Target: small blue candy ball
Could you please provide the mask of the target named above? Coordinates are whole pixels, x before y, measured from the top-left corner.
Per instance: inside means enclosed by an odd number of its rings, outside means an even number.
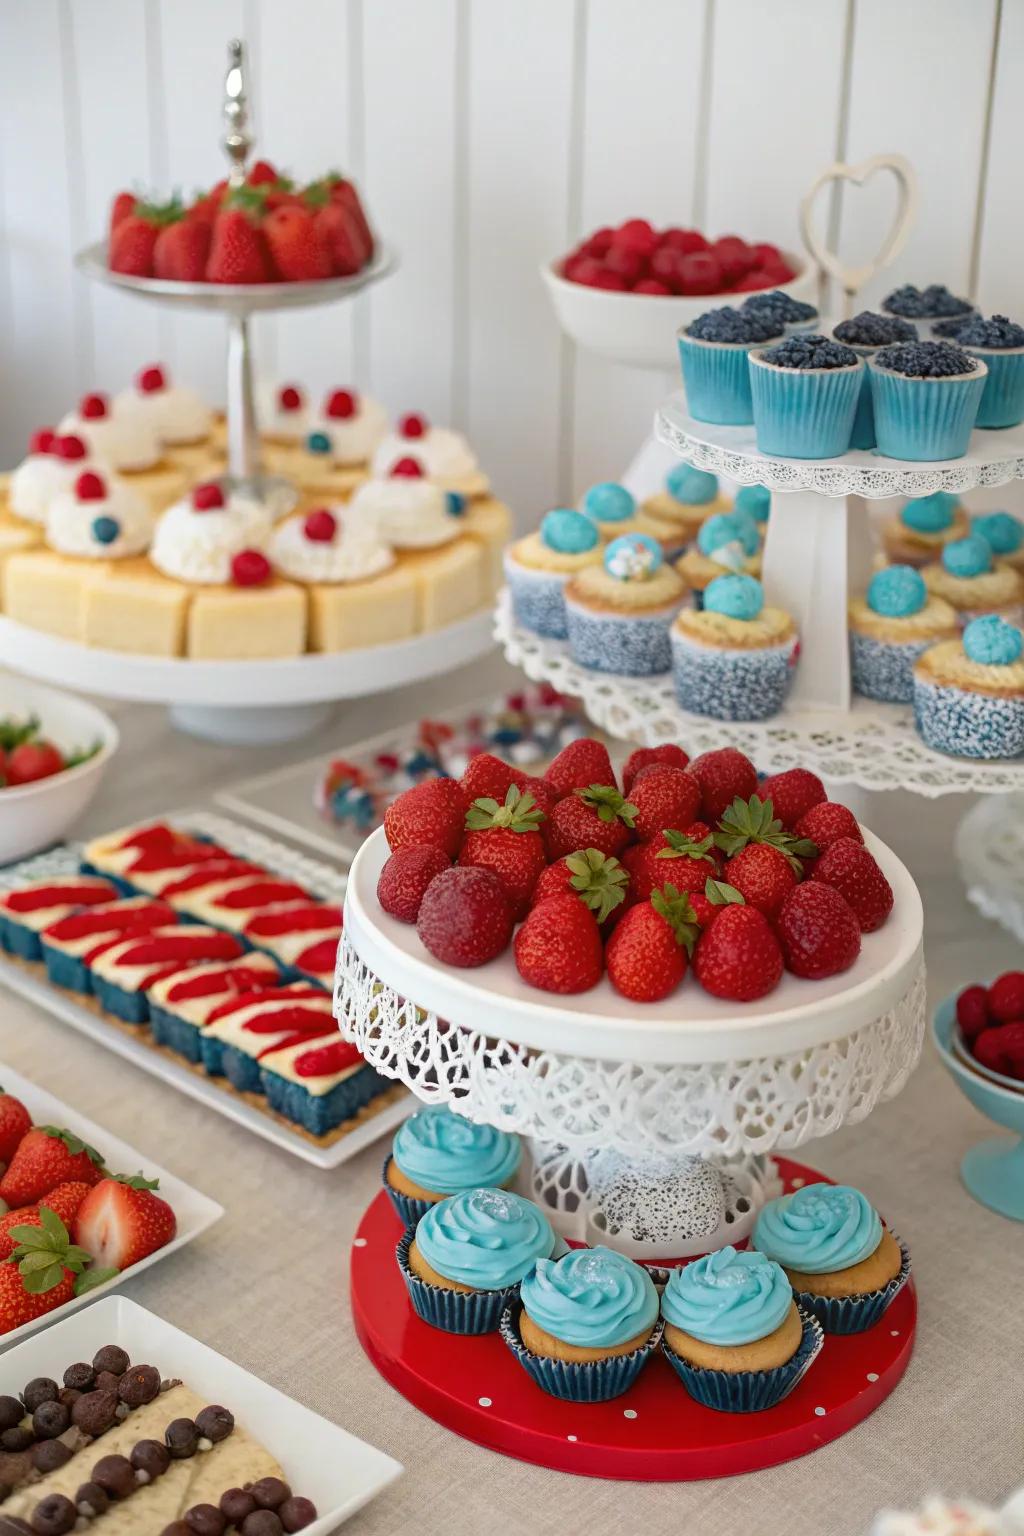
[[[688,505],[706,505],[714,501],[718,493],[718,480],[714,474],[681,462],[671,470],[666,478],[666,487],[670,495],[679,502]]]
[[[759,581],[749,575],[731,574],[719,577],[710,582],[704,593],[704,609],[738,620],[753,620],[761,613],[764,605],[763,589]]]
[[[880,615],[890,617],[905,617],[921,612],[927,601],[927,586],[918,571],[907,565],[895,565],[877,572],[872,578],[867,591],[867,602],[872,611]]]
[[[461,517],[464,513],[466,509],[466,498],[458,492],[447,491],[446,494],[446,511],[449,516],[456,517]]]
[[[329,436],[323,432],[312,432],[307,439],[307,450],[316,454],[326,454],[331,452],[332,446]]]
[[[942,553],[942,562],[948,573],[961,578],[971,578],[990,572],[993,568],[993,554],[990,546],[984,538],[977,534],[970,534],[965,537],[946,545]]]
[[[940,491],[925,497],[907,502],[900,514],[902,522],[908,527],[918,532],[927,533],[941,532],[952,526],[957,502],[956,496]]]
[[[635,513],[635,500],[629,491],[623,486],[614,482],[604,482],[592,486],[586,493],[583,500],[583,512],[598,522],[617,522],[629,520]]]
[[[120,524],[115,518],[105,515],[101,515],[92,520],[91,530],[94,537],[100,544],[107,545],[112,544],[117,538],[120,532]]]
[[[699,530],[697,541],[698,548],[706,557],[713,557],[718,550],[731,543],[738,543],[746,557],[756,554],[759,544],[759,536],[756,524],[743,513],[716,513],[706,521]]]
[[[990,514],[975,517],[972,522],[972,532],[985,539],[995,555],[1005,555],[1015,553],[1024,541],[1024,526],[1018,518],[1005,511],[997,511]]]
[[[559,553],[568,554],[583,553],[595,547],[599,541],[599,533],[593,522],[581,513],[571,509],[556,509],[547,513],[542,520],[540,530],[543,543],[549,548]]]
[[[962,641],[965,653],[971,660],[984,665],[1011,665],[1019,659],[1024,649],[1024,638],[1020,630],[996,615],[985,615],[971,621],[965,628]]]
[[[742,487],[737,493],[734,504],[734,512],[744,514],[759,524],[767,521],[770,513],[771,493],[766,486],[758,484]]]
[[[615,579],[625,581],[641,581],[649,579],[661,565],[663,560],[661,548],[653,538],[638,532],[621,536],[611,541],[604,551],[604,569]]]

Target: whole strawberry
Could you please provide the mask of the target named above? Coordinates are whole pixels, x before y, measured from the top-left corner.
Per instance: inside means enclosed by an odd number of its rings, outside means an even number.
[[[698,940],[693,957],[694,975],[704,990],[722,999],[739,1002],[750,1002],[769,994],[780,982],[784,967],[782,951],[771,925],[762,913],[752,907],[731,903],[723,906]]]
[[[195,282],[204,280],[212,241],[212,225],[202,220],[183,218],[161,230],[154,251],[154,272],[156,277],[173,280]]]
[[[317,238],[327,253],[332,274],[338,276],[349,276],[359,271],[366,259],[357,227],[348,209],[337,203],[328,202],[312,210]]]
[[[547,845],[550,857],[555,860],[582,849],[592,848],[609,855],[618,856],[634,838],[633,830],[635,807],[610,785],[592,784],[586,788],[577,789],[555,804],[548,819]]]
[[[762,800],[771,800],[777,817],[786,829],[793,829],[802,816],[813,807],[825,801],[827,797],[822,781],[811,771],[801,768],[795,768],[770,776],[758,786],[757,793]]]
[[[322,226],[317,225],[313,213],[301,205],[289,204],[274,208],[263,220],[262,228],[276,273],[285,281],[303,281],[324,279],[332,275],[332,257]]]
[[[509,788],[519,784],[519,776],[516,770],[493,754],[482,752],[471,758],[459,781],[467,810],[476,799],[489,798],[502,802]]]
[[[584,903],[593,912],[599,925],[604,925],[613,916],[620,913],[629,889],[629,873],[616,858],[604,855],[595,849],[584,849],[568,855],[546,867],[542,872],[534,888],[530,905],[535,906],[554,895],[571,894]]]
[[[749,759],[736,748],[726,747],[702,754],[690,762],[688,771],[696,777],[700,785],[702,800],[701,818],[714,825],[737,797],[748,800],[757,790],[757,773]]]
[[[680,747],[674,744],[666,743],[653,748],[645,747],[634,750],[627,759],[622,770],[623,791],[628,794],[636,777],[644,768],[657,764],[661,764],[683,769],[687,767],[689,760],[688,754]]]
[[[796,976],[817,980],[843,972],[853,965],[860,953],[861,933],[857,917],[839,892],[819,882],[809,880],[793,889],[783,903],[776,922],[776,929],[787,969]]]
[[[545,847],[539,831],[543,815],[530,793],[524,794],[512,784],[508,789],[502,803],[489,797],[475,800],[466,814],[466,832],[459,857],[460,865],[491,869],[501,880],[509,895],[517,919],[526,913],[537,880],[546,865]]]
[[[789,861],[779,849],[768,844],[752,843],[744,847],[725,864],[725,880],[739,891],[747,904],[758,909],[771,919],[775,918],[787,897],[797,884],[797,877]]]
[[[436,846],[453,859],[457,857],[461,848],[465,829],[465,808],[462,792],[457,781],[450,779],[433,779],[424,781],[403,792],[386,810],[384,820],[385,837],[392,851],[411,844]]]
[[[637,836],[642,842],[667,828],[682,828],[693,822],[699,813],[701,802],[701,791],[697,780],[689,773],[666,764],[653,764],[640,770],[634,779],[629,801],[637,808],[633,826]]]
[[[1024,1081],[1024,1021],[1019,1020],[984,1030],[973,1042],[972,1050],[975,1057],[980,1063],[991,1070],[1018,1081]]]
[[[33,1129],[22,1139],[0,1183],[0,1198],[11,1208],[36,1204],[59,1184],[80,1181],[92,1185],[104,1177],[102,1155],[68,1130],[47,1126]]]
[[[72,1226],[73,1241],[99,1266],[121,1271],[140,1261],[167,1244],[174,1238],[177,1228],[175,1213],[170,1205],[156,1193],[160,1181],[137,1176],[118,1175],[103,1180],[91,1190],[79,1207]]]
[[[798,838],[810,840],[822,851],[844,836],[863,843],[861,830],[856,818],[846,806],[836,802],[822,801],[806,811],[795,825],[795,831]]]
[[[88,1271],[91,1255],[71,1242],[67,1228],[55,1213],[43,1205],[27,1222],[7,1226],[6,1237],[16,1245],[6,1260],[0,1264],[0,1334],[5,1334],[25,1323],[47,1314],[84,1291],[112,1277],[112,1271],[100,1269]]]
[[[517,970],[527,984],[545,991],[566,995],[587,991],[599,982],[603,969],[603,946],[595,915],[574,894],[552,896],[531,909],[515,936],[514,954]]]
[[[496,875],[488,869],[453,867],[436,875],[423,896],[417,921],[417,932],[426,949],[437,959],[448,965],[465,968],[486,964],[506,949],[511,938],[514,921],[512,904],[504,887]]]
[[[749,845],[764,845],[775,849],[783,855],[797,878],[803,875],[803,860],[813,860],[818,854],[817,844],[801,839],[784,829],[781,822],[774,814],[773,801],[754,795],[747,802],[737,797],[721,816],[715,839],[717,846],[731,859]]]
[[[451,862],[446,852],[437,846],[408,844],[392,853],[382,869],[377,886],[377,898],[382,909],[399,921],[414,924],[417,920],[423,896],[427,888],[436,875],[449,868]]]
[[[894,899],[891,886],[871,853],[861,844],[850,838],[841,838],[825,851],[817,861],[811,878],[836,888],[856,913],[862,932],[874,932],[884,924],[892,908]]]
[[[1006,1023],[1024,1018],[1024,973],[1017,971],[1009,971],[999,976],[989,987],[987,996],[988,1010],[993,1022]]]
[[[161,228],[181,217],[180,203],[174,201],[164,206],[136,202],[133,210],[123,215],[111,231],[108,261],[111,270],[126,275],[148,277],[154,276],[154,253]]]
[[[20,1268],[12,1262],[0,1263],[0,1335],[6,1334],[23,1325],[49,1313],[73,1299],[75,1292],[76,1274],[69,1269],[58,1268],[56,1282],[43,1289],[29,1289],[39,1282],[22,1275]]]
[[[592,738],[581,738],[569,743],[554,759],[543,776],[554,791],[558,799],[564,798],[575,790],[595,784],[614,786],[616,781],[607,748],[601,743]]]
[[[625,851],[623,861],[630,873],[629,901],[634,902],[647,901],[654,891],[671,882],[681,891],[702,891],[708,878],[720,873],[717,852],[710,834],[697,838],[689,831],[681,832],[668,827],[648,841]]]
[[[14,1096],[0,1089],[0,1168],[5,1167],[9,1164],[20,1142],[32,1127],[31,1118],[25,1106]]]
[[[688,956],[697,938],[698,927],[691,903],[671,883],[662,890],[655,891],[649,900],[632,906],[625,914],[609,940],[605,956],[609,980],[620,994],[635,1002],[656,1002],[670,995],[683,980],[687,968]]]
[[[226,203],[216,215],[206,273],[206,281],[224,284],[254,284],[272,281],[273,274],[265,241],[248,208]],[[240,198],[242,193],[233,193],[232,198]]]
[[[975,984],[967,987],[958,996],[956,1006],[957,1024],[965,1040],[970,1043],[993,1022],[989,1009],[988,996],[988,988]]]

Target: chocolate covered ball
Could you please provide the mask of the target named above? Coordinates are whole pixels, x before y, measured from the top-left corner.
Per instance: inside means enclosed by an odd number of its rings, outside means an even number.
[[[0,1449],[14,1453],[22,1452],[29,1449],[34,1442],[34,1436],[30,1429],[18,1425],[5,1430],[0,1435]]]
[[[74,1389],[80,1392],[84,1392],[92,1390],[95,1384],[96,1373],[92,1365],[87,1362],[77,1362],[69,1366],[64,1372],[63,1381],[65,1387]]]
[[[179,1418],[169,1424],[165,1432],[165,1442],[173,1459],[185,1459],[194,1455],[198,1449],[199,1433],[194,1421],[187,1418]]]
[[[57,1400],[59,1390],[58,1384],[49,1378],[38,1377],[31,1380],[26,1386],[22,1395],[25,1408],[30,1415],[35,1409],[45,1402]]]
[[[291,1496],[291,1491],[288,1485],[281,1479],[271,1476],[260,1479],[252,1485],[251,1490],[258,1508],[275,1510]]]
[[[0,1513],[0,1536],[22,1536],[22,1533],[27,1533],[27,1536],[32,1536],[32,1528],[29,1524],[17,1517]]]
[[[35,1409],[32,1419],[32,1428],[37,1438],[43,1440],[54,1439],[65,1431],[70,1426],[71,1416],[69,1408],[58,1400],[45,1400]]]
[[[221,1497],[219,1503],[221,1511],[232,1525],[241,1525],[245,1518],[257,1509],[256,1502],[250,1491],[237,1487],[225,1491]]]
[[[122,1375],[130,1366],[130,1357],[122,1348],[112,1345],[108,1345],[101,1348],[93,1358],[92,1365],[97,1374],[104,1372],[110,1372],[118,1376]]]
[[[227,1520],[223,1513],[212,1504],[204,1503],[192,1507],[185,1513],[184,1522],[189,1531],[196,1536],[222,1536],[227,1526]]]
[[[285,1501],[276,1511],[285,1532],[290,1534],[303,1530],[317,1519],[317,1510],[312,1501],[304,1497],[293,1496]]]
[[[76,1509],[71,1500],[60,1494],[50,1494],[37,1504],[31,1516],[31,1530],[39,1536],[64,1536],[75,1529],[78,1517]]]
[[[45,1476],[57,1470],[68,1462],[73,1454],[70,1448],[58,1439],[43,1439],[32,1448],[31,1457],[33,1468]]]
[[[69,1410],[73,1407],[75,1402],[84,1394],[80,1389],[64,1387],[62,1387],[59,1394],[58,1401],[66,1406]]]
[[[108,1494],[96,1482],[87,1482],[79,1487],[74,1499],[80,1515],[87,1519],[95,1519],[106,1512],[109,1507],[110,1501]]]
[[[128,1369],[120,1378],[117,1389],[120,1400],[130,1407],[139,1407],[153,1400],[159,1395],[161,1378],[159,1373],[152,1365],[142,1364]]]
[[[95,1389],[100,1390],[111,1391],[117,1393],[121,1379],[119,1374],[107,1371],[103,1371],[96,1374]]]
[[[267,1509],[258,1509],[246,1517],[241,1527],[242,1536],[282,1536],[283,1528],[280,1520],[274,1511]]]
[[[218,1443],[228,1437],[233,1430],[235,1421],[232,1412],[219,1405],[210,1405],[202,1410],[197,1417],[195,1422],[200,1435],[214,1443]]]
[[[193,1536],[184,1520],[176,1520],[165,1527],[160,1536]]]
[[[95,1483],[114,1499],[124,1499],[135,1491],[137,1485],[134,1468],[127,1457],[120,1455],[109,1455],[98,1460],[92,1469],[91,1480]]]
[[[147,1481],[152,1481],[164,1474],[170,1464],[171,1456],[169,1451],[163,1443],[152,1439],[148,1439],[137,1442],[130,1454],[131,1465],[139,1472],[143,1473]]]
[[[25,1415],[25,1408],[19,1399],[8,1395],[0,1396],[0,1432],[18,1426]]]

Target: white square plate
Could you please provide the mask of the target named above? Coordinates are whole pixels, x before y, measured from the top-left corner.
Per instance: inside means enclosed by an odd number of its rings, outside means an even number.
[[[0,1354],[36,1331],[50,1326],[100,1297],[105,1296],[125,1279],[131,1278],[175,1252],[207,1230],[225,1214],[223,1207],[162,1168],[146,1154],[123,1142],[11,1068],[0,1062],[0,1082],[5,1090],[23,1102],[36,1125],[51,1125],[68,1128],[102,1153],[106,1164],[112,1171],[133,1174],[142,1171],[147,1177],[159,1179],[159,1193],[173,1208],[177,1222],[177,1233],[173,1240],[104,1285],[0,1337]]]
[[[123,1347],[134,1362],[149,1361],[165,1376],[176,1376],[209,1402],[223,1404],[279,1461],[293,1491],[314,1501],[319,1515],[303,1536],[326,1536],[401,1475],[403,1467],[392,1458],[306,1408],[226,1358],[125,1297],[113,1296],[100,1301],[85,1313],[68,1317],[39,1337],[25,1341],[0,1360],[0,1393],[16,1393],[34,1376],[60,1377],[66,1367],[75,1360],[90,1359],[105,1343]]]

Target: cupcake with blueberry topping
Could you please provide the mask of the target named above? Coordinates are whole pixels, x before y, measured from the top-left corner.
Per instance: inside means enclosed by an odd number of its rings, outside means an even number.
[[[394,1136],[391,1152],[384,1165],[384,1184],[393,1208],[407,1227],[420,1219],[432,1205],[464,1190],[481,1187],[508,1188],[515,1179],[521,1160],[521,1145],[518,1137],[490,1126],[471,1122],[443,1105],[421,1108],[404,1121]]]
[[[988,369],[975,426],[986,429],[1001,429],[1018,425],[1024,418],[1024,327],[1011,321],[1005,316],[996,314],[988,320],[976,315],[970,316],[958,330],[956,340],[958,346],[984,363]]]
[[[942,753],[978,759],[1014,758],[1024,754],[1024,640],[1019,629],[994,614],[972,620],[958,640],[949,640],[929,649],[919,659],[914,670],[914,706],[916,726],[927,745]]]
[[[750,425],[753,421],[750,378],[747,359],[751,349],[783,335],[783,323],[770,316],[727,306],[704,313],[677,334],[688,412],[696,420],[717,424]]]
[[[883,346],[918,340],[917,330],[910,322],[893,315],[883,315],[863,310],[857,315],[838,323],[831,334],[840,342],[851,347],[863,359],[872,356]],[[874,420],[869,376],[865,370],[861,383],[861,388],[849,446],[855,449],[869,449],[875,446]]]
[[[988,375],[986,365],[953,343],[943,341],[903,342],[880,349],[867,360],[878,451],[887,457],[923,461],[960,458],[966,452]]]
[[[1024,571],[1024,521],[1005,510],[1001,510],[973,517],[969,531],[985,539],[996,558],[1020,571]]]
[[[517,623],[535,633],[557,639],[567,639],[568,629],[564,598],[564,586],[576,574],[589,566],[599,565],[603,556],[600,535],[594,520],[577,511],[559,508],[546,513],[538,530],[508,547],[504,555],[504,570]]]
[[[669,559],[678,556],[693,540],[708,517],[727,509],[728,503],[720,492],[718,479],[714,474],[685,463],[678,463],[667,475],[662,489],[641,504],[638,514],[638,529],[657,539]]]
[[[143,553],[153,540],[154,518],[147,502],[128,485],[112,476],[90,470],[78,475],[72,490],[60,493],[51,500],[46,522],[46,541],[50,548],[64,555],[88,559],[121,559]]]
[[[780,711],[793,680],[798,653],[797,628],[791,616],[781,609],[765,606],[762,584],[752,576],[730,574],[718,577],[705,589],[703,610],[682,610],[671,630],[672,665],[676,696],[682,708],[696,714],[727,720],[761,720]]]
[[[849,607],[849,627],[852,682],[855,692],[882,702],[911,703],[913,696],[913,667],[918,658],[933,644],[956,637],[959,628],[955,611],[945,599],[930,594],[920,572],[908,565],[892,565],[874,574],[864,597],[851,600]]]
[[[741,305],[742,312],[752,312],[779,322],[783,327],[785,336],[804,331],[813,331],[817,326],[820,318],[818,309],[813,305],[796,299],[780,290],[754,293]]]
[[[882,541],[887,558],[893,563],[922,566],[938,558],[946,545],[965,536],[969,531],[968,515],[956,496],[947,492],[937,491],[927,496],[908,500],[897,515],[889,520],[883,528]]]
[[[909,1253],[884,1224],[864,1195],[852,1187],[821,1182],[807,1185],[767,1203],[758,1214],[751,1240],[751,1247],[783,1267],[800,1307],[814,1314],[827,1334],[849,1334],[861,1332],[876,1324],[905,1282],[910,1272]]]
[[[855,350],[832,339],[811,332],[793,336],[775,346],[750,352],[749,363],[754,422],[760,452],[791,458],[832,458],[848,451],[864,367]]]
[[[882,308],[886,313],[914,323],[920,335],[926,340],[931,334],[949,335],[953,334],[948,328],[950,324],[959,325],[975,311],[970,302],[951,293],[945,285],[931,284],[921,289],[912,284],[906,284],[892,292],[882,301]],[[947,327],[941,332],[935,332],[938,324]]]
[[[820,1351],[823,1341],[821,1326],[810,1314],[802,1314],[794,1299],[792,1286],[782,1268],[763,1254],[728,1246],[672,1271],[660,1304],[664,1322],[663,1353],[691,1397],[705,1406],[727,1412],[752,1412],[772,1408],[795,1388]]]
[[[988,542],[979,534],[972,533],[943,547],[939,562],[924,567],[922,574],[930,592],[945,599],[955,609],[961,627],[982,614],[996,613],[1013,622],[1019,622],[1024,615],[1024,576],[1009,565],[996,560]]]
[[[604,1402],[619,1396],[632,1386],[658,1343],[659,1295],[647,1270],[630,1259],[603,1246],[573,1250],[560,1258],[538,1259],[520,1285],[520,1305],[513,1304],[501,1319],[502,1340],[538,1386],[553,1397],[572,1402]]]
[[[681,576],[664,560],[658,542],[643,534],[626,534],[606,545],[601,564],[589,566],[575,575],[564,588],[570,649],[574,659],[583,667],[630,676],[646,676],[668,671],[671,665],[670,625],[684,602],[685,585]]]
[[[625,534],[638,531],[636,516],[637,509],[635,499],[626,487],[616,482],[599,482],[590,487],[583,496],[580,506],[582,513],[592,520],[597,528],[602,540],[606,542]]]
[[[385,435],[377,445],[371,463],[371,473],[375,476],[388,476],[399,460],[411,457],[419,463],[425,476],[446,489],[471,497],[486,494],[488,481],[481,471],[476,457],[463,435],[450,429],[433,427],[422,413],[409,413],[400,419],[395,430]]]
[[[761,537],[758,523],[735,508],[732,512],[715,514],[704,523],[698,533],[696,543],[676,563],[676,568],[690,589],[692,605],[699,611],[703,606],[705,590],[713,580],[730,572],[758,576],[761,568]]]

